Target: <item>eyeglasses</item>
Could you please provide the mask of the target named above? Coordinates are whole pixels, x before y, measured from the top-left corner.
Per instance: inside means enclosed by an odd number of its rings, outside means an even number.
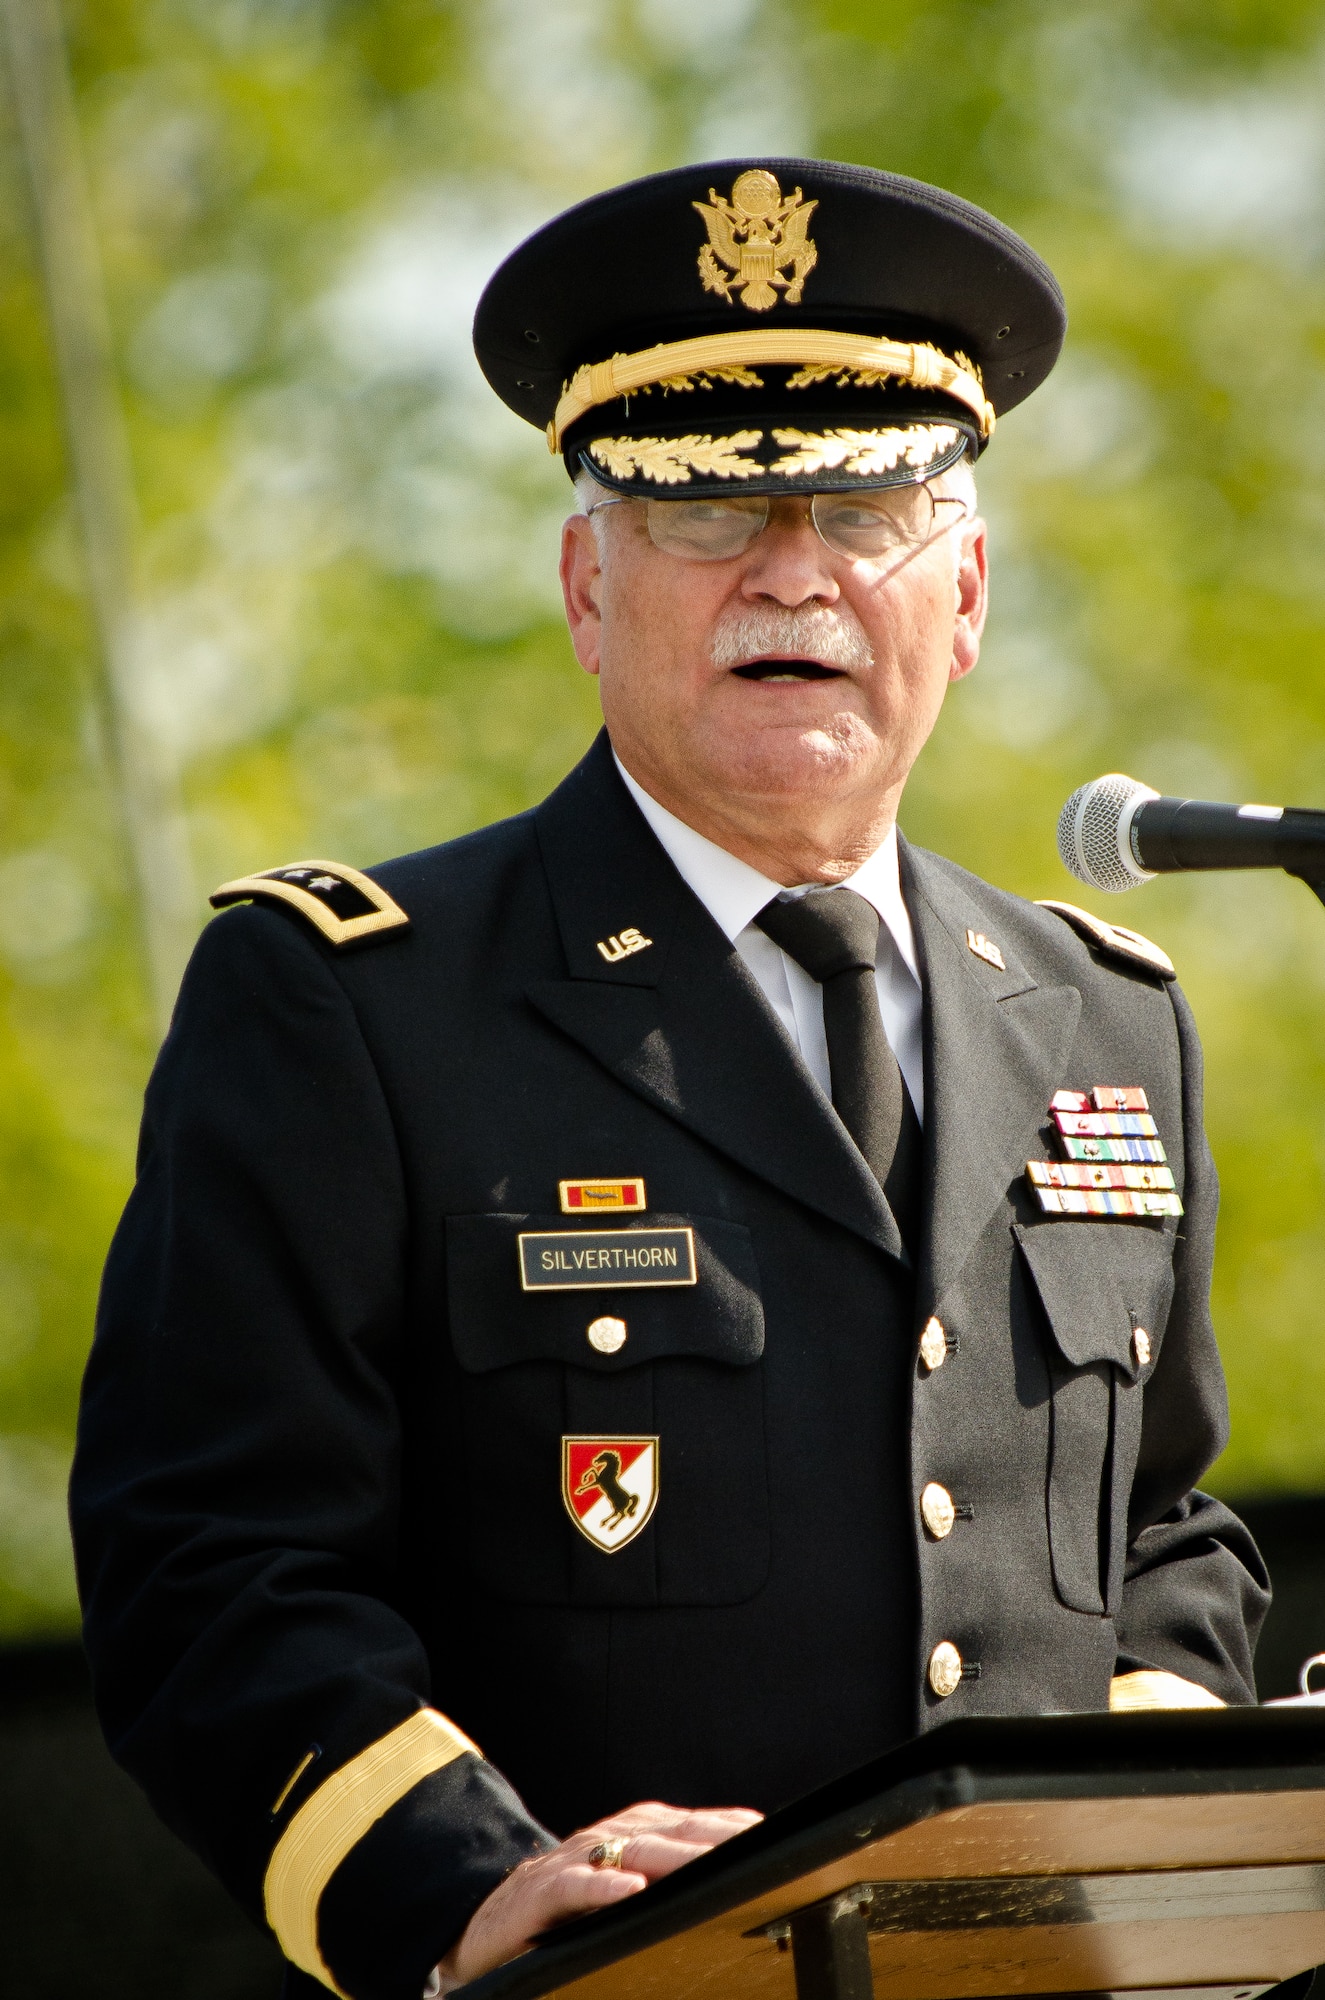
[[[827,548],[850,559],[877,561],[896,556],[895,568],[972,514],[968,501],[954,496],[936,496],[924,482],[855,494],[817,493],[809,497],[809,518]],[[689,562],[729,561],[747,550],[768,525],[771,509],[769,496],[713,497],[665,500],[616,495],[585,510],[590,517],[608,507],[626,504],[643,505],[649,536],[659,550]]]

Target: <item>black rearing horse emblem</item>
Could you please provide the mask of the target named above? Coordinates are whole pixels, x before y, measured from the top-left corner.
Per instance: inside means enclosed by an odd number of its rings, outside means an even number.
[[[604,1525],[607,1530],[636,1513],[638,1505],[638,1495],[628,1492],[621,1483],[622,1460],[620,1455],[616,1450],[606,1449],[599,1452],[580,1478],[575,1497],[580,1497],[596,1489],[605,1497],[614,1511]]]

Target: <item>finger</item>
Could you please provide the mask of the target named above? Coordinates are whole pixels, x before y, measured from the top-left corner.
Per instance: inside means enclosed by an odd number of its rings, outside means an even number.
[[[606,1871],[562,1863],[560,1850],[531,1867],[527,1874],[510,1876],[476,1913],[455,1954],[457,1975],[466,1983],[527,1950],[541,1933],[573,1918],[612,1905],[648,1885],[644,1875],[631,1871]]]
[[[653,1832],[669,1832],[713,1844],[760,1821],[763,1815],[752,1809],[733,1807],[691,1809],[672,1807],[654,1801],[633,1806],[580,1830],[567,1844],[584,1842],[591,1847],[606,1836]]]
[[[668,1831],[672,1837],[715,1844],[759,1824],[763,1816],[752,1810],[740,1808],[714,1808],[691,1812]]]
[[[649,1884],[643,1871],[632,1868],[608,1869],[574,1864],[560,1871],[543,1885],[540,1898],[539,1921],[544,1926],[608,1905],[636,1893]]]
[[[511,1917],[518,1918],[519,1940],[511,1938],[504,1956],[512,1956],[536,1942],[540,1937],[568,1921],[614,1905],[648,1887],[648,1878],[635,1870],[604,1870],[572,1865],[546,1878]]]
[[[629,1835],[623,1857],[623,1865],[640,1870],[654,1879],[668,1873],[741,1833],[757,1822],[755,1818],[722,1819],[714,1815],[694,1815],[687,1818],[673,1829],[642,1831]]]
[[[656,1880],[710,1851],[715,1843],[684,1841],[660,1835],[640,1835],[630,1838],[623,1859],[623,1865],[642,1873],[651,1880]]]

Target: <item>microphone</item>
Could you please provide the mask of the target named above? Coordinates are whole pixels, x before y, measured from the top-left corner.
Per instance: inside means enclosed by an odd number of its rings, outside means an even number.
[[[1124,892],[1162,873],[1198,870],[1280,868],[1315,885],[1325,882],[1325,812],[1254,804],[1235,805],[1164,796],[1124,774],[1112,773],[1098,778],[1074,792],[1062,809],[1057,832],[1059,854],[1068,871],[1090,886],[1111,893]]]

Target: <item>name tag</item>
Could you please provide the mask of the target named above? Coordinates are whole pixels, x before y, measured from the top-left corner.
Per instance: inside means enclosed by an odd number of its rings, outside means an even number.
[[[586,1289],[628,1286],[687,1286],[697,1283],[693,1231],[687,1227],[648,1230],[618,1229],[601,1232],[577,1231],[520,1234],[517,1241],[522,1289]]]

